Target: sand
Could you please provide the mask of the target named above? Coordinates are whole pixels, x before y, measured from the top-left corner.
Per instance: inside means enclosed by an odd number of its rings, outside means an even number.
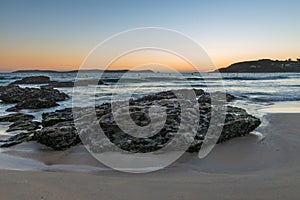
[[[3,155],[7,156],[6,161],[18,165],[18,160],[13,160],[13,155],[18,153],[19,159],[29,158],[35,160],[37,171],[23,171],[1,170],[0,177],[0,199],[79,199],[143,199],[147,200],[160,199],[267,199],[299,199],[300,191],[300,125],[299,120],[300,114],[271,114],[266,117],[269,122],[267,126],[259,128],[258,131],[262,132],[267,136],[262,140],[252,135],[234,139],[222,144],[217,145],[207,157],[201,160],[197,158],[197,154],[187,154],[166,169],[151,173],[143,174],[129,174],[113,171],[100,164],[85,152],[80,146],[65,152],[54,153],[46,149],[35,154],[20,150],[26,148],[26,144],[15,148]],[[89,172],[77,168],[68,172],[54,169],[64,166],[70,168],[75,165],[84,165]],[[3,156],[0,159],[3,166]]]

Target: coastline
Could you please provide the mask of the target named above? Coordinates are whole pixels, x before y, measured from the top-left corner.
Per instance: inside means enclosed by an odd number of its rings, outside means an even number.
[[[128,198],[135,199],[151,199],[155,198],[172,199],[176,198],[183,199],[225,199],[297,199],[300,180],[299,171],[300,135],[297,134],[300,127],[298,120],[300,114],[281,114],[270,114],[266,116],[270,124],[257,130],[266,133],[264,138],[261,142],[253,135],[233,139],[222,144],[218,144],[206,158],[199,160],[195,154],[187,154],[166,169],[151,173],[138,175],[122,173],[113,170],[91,171],[89,173],[64,171],[49,172],[49,169],[44,171],[22,171],[0,170],[1,183],[0,191],[4,199],[18,199],[19,197],[35,199],[97,199],[101,198],[118,199]],[[68,159],[62,155],[56,155],[57,160],[64,160],[65,164],[69,162],[93,162],[88,158],[80,161],[80,156],[74,152],[68,155]]]

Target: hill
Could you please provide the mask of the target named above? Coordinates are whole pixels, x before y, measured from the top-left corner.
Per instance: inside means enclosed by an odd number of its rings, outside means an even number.
[[[295,61],[289,60],[282,61],[266,59],[260,59],[262,60],[253,61],[249,61],[239,62],[231,65],[225,68],[220,68],[218,71],[221,73],[281,73],[296,72],[300,72],[300,60]]]

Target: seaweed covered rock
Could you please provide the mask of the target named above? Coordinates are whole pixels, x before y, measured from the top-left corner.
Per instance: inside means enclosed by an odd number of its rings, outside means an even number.
[[[54,111],[56,112],[44,113],[42,114],[43,120],[42,118],[42,123],[43,127],[51,126],[56,124],[60,122],[71,121],[73,121],[72,109],[70,108],[65,108],[67,109],[60,110]]]

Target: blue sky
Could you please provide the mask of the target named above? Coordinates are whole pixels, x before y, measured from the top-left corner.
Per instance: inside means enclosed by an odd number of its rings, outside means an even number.
[[[24,68],[58,68],[62,66],[66,68],[73,68],[79,66],[87,53],[97,44],[112,35],[125,30],[140,27],[162,27],[177,30],[193,38],[206,50],[218,67],[223,67],[233,62],[249,59],[264,58],[284,59],[300,57],[300,47],[299,42],[300,28],[298,20],[300,19],[300,1],[281,1],[277,0],[231,1],[212,0],[208,1],[134,1],[90,1],[68,0],[60,1],[56,0],[48,1],[29,0],[25,1],[10,0],[12,1],[1,1],[0,12],[0,69],[4,70]]]

